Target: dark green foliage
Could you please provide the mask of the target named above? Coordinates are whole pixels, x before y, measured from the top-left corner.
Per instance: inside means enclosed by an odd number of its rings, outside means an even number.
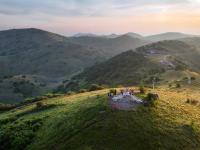
[[[146,90],[145,89],[143,81],[142,83],[141,81],[139,89],[140,93],[141,94],[145,94]]]
[[[37,108],[40,108],[44,106],[44,103],[42,102],[37,102],[36,105]]]
[[[181,84],[180,83],[176,83],[175,87],[177,88],[181,88]]]
[[[79,93],[84,93],[88,91],[87,89],[81,89],[80,88]]]
[[[168,87],[171,88],[172,86],[171,82],[170,84],[169,82]]]
[[[34,96],[37,91],[38,90],[36,85],[28,80],[21,80],[13,82],[13,86],[14,88],[13,92],[16,93],[22,94],[25,98]]]
[[[89,88],[89,92],[90,91],[102,90],[104,88],[101,86],[96,84],[92,84]]]
[[[73,91],[69,91],[68,90],[67,95],[73,95],[77,93]]]
[[[16,105],[6,104],[1,104],[0,102],[0,113],[2,111],[6,111],[12,109],[16,107]]]
[[[11,123],[17,120],[17,116],[11,116],[7,118],[5,118],[0,120],[0,125],[7,124],[7,123]]]
[[[20,105],[28,104],[40,101],[50,98],[53,98],[58,97],[64,95],[62,94],[52,93],[48,93],[43,96],[39,96],[34,98],[28,98],[24,101],[19,104]]]
[[[130,50],[114,57],[103,63],[99,64],[87,69],[82,73],[74,77],[72,81],[65,86],[72,89],[70,90],[77,89],[80,85],[81,84],[78,84],[83,82],[86,86],[94,83],[102,85],[116,86],[119,85],[125,85],[129,86],[130,85],[139,84],[142,79],[147,78],[156,74],[159,76],[160,73],[163,73],[163,69],[160,65],[153,62],[148,59],[142,54],[140,54]]]
[[[155,101],[159,99],[159,98],[158,94],[150,93],[149,92],[145,98],[145,104],[144,102],[145,106],[154,106],[155,105]]]
[[[42,123],[42,119],[33,119],[29,120],[21,121],[16,121],[7,125],[0,125],[0,149],[3,150],[21,150],[25,149],[28,144],[30,144],[35,136],[35,132],[41,127]]]

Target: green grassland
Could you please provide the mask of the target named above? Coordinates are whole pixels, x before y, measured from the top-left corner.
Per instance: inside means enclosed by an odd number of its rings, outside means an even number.
[[[36,150],[55,149],[72,150],[76,149],[85,150],[111,150],[148,149],[152,150],[161,149],[183,149],[187,150],[194,149],[200,149],[200,107],[198,104],[194,105],[186,103],[187,98],[198,100],[200,95],[197,88],[195,91],[184,88],[177,89],[164,87],[158,87],[155,92],[159,95],[160,99],[156,102],[155,106],[148,107],[142,106],[135,111],[123,111],[111,110],[108,105],[107,96],[108,89],[93,92],[89,92],[68,96],[64,96],[43,100],[43,107],[38,107],[35,103],[22,106],[9,111],[0,113],[0,149],[10,150],[8,149],[20,150],[25,149]]]

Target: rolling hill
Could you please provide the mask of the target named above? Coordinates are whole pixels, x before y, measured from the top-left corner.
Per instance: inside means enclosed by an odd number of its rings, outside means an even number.
[[[14,89],[13,82],[21,82],[17,76],[21,75],[32,76],[29,80],[32,84],[38,82],[36,87],[38,87],[44,91],[51,89],[61,82],[64,78],[68,78],[77,73],[81,71],[86,67],[90,66],[95,63],[100,62],[105,60],[105,54],[99,50],[94,48],[89,47],[78,44],[71,43],[68,38],[55,34],[37,29],[19,29],[15,30],[0,31],[0,66],[1,70],[0,79],[1,79],[0,86],[0,101],[15,101],[16,99],[20,100],[24,99],[22,93],[18,92],[17,94],[12,92]],[[5,89],[6,87],[10,87],[7,93]],[[26,96],[26,97],[35,95],[36,94],[31,94]],[[42,91],[37,93],[43,93]]]
[[[146,39],[154,42],[166,40],[174,40],[184,38],[190,37],[194,37],[196,35],[192,35],[176,32],[167,32],[165,33],[157,34],[144,37],[146,38]]]
[[[70,40],[71,42],[79,44],[84,45],[91,47],[94,47],[101,50],[102,51],[107,54],[108,57],[114,56],[122,52],[132,49],[134,49],[141,46],[145,45],[149,43],[150,42],[144,39],[137,38],[127,34],[123,34],[125,35],[118,36],[114,38],[96,37],[91,37],[87,36],[83,37],[78,37],[70,38]],[[139,36],[138,34],[137,36]]]
[[[115,149],[122,150],[136,149],[139,150],[172,149],[179,150],[200,149],[200,138],[199,134],[200,128],[200,117],[199,102],[197,105],[193,105],[186,103],[188,97],[188,93],[194,93],[189,97],[198,100],[200,96],[198,90],[171,89],[160,87],[153,91],[158,94],[160,98],[154,106],[150,107],[141,106],[141,107],[134,111],[121,111],[113,110],[108,106],[106,93],[110,90],[108,89],[100,91],[90,92],[68,96],[57,97],[40,101],[40,105],[37,103],[32,103],[15,108],[5,112],[0,113],[0,150],[21,150],[25,149],[30,150],[42,150],[47,149],[52,150],[56,149],[63,150],[86,150],[90,149],[95,150],[100,150],[104,149],[111,150]]]
[[[44,94],[48,91],[52,90],[64,80],[68,80],[73,76],[82,71],[86,68],[91,66],[97,63],[103,62],[109,58],[118,54],[124,51],[146,44],[148,42],[143,40],[131,37],[127,35],[122,36],[115,38],[109,39],[106,37],[92,37],[88,36],[72,37],[65,37],[60,35],[37,29],[32,28],[28,29],[17,29],[2,31],[0,31],[0,66],[1,70],[0,79],[0,102],[13,102],[20,101],[28,97]],[[29,91],[29,95],[22,92],[23,90],[17,90],[13,83],[27,82],[27,78],[20,78],[20,76],[24,76],[28,77],[28,82],[30,82],[30,86],[27,87],[27,84],[21,84],[20,87],[22,89],[33,87],[40,90],[36,92],[34,91]]]
[[[196,47],[200,49],[200,37],[190,37],[192,38],[187,38],[179,39],[182,41],[192,46]]]
[[[142,80],[147,83],[152,83],[152,78],[156,78],[160,80],[161,75],[169,70],[176,71],[183,71],[188,70],[200,73],[200,65],[198,62],[200,55],[199,51],[195,48],[185,43],[180,41],[173,40],[171,41],[163,41],[147,45],[140,47],[133,51],[128,51],[118,55],[112,58],[107,61],[93,66],[85,70],[85,71],[74,77],[72,79],[68,84],[62,84],[64,91],[75,90],[82,88],[86,88],[92,84],[96,84],[113,86],[122,85],[133,85],[140,84]]]
[[[0,53],[1,61],[0,63],[2,70],[3,75],[33,74],[44,76],[53,77],[58,77],[69,76],[76,72],[81,70],[86,67],[102,59],[102,55],[100,51],[93,49],[89,48],[89,47],[76,44],[69,42],[68,38],[59,35],[36,29],[21,29],[17,30],[0,31]]]

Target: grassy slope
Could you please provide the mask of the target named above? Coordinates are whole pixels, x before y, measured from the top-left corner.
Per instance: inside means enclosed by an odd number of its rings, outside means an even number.
[[[155,91],[159,94],[160,99],[155,107],[148,108],[146,107],[142,107],[137,111],[125,112],[127,111],[113,111],[109,109],[107,105],[106,90],[89,93],[79,94],[72,96],[66,96],[42,101],[45,103],[54,106],[40,111],[34,109],[35,105],[31,105],[0,114],[0,130],[0,143],[1,145],[2,135],[5,135],[5,131],[13,132],[15,135],[14,141],[15,149],[23,149],[28,144],[29,146],[25,149],[79,149],[83,150],[98,149],[175,149],[200,149],[200,136],[199,132],[200,126],[200,110],[199,106],[195,106],[185,103],[187,97],[198,99],[200,95],[197,90],[192,92],[192,97],[189,93],[192,91],[182,89],[176,90],[171,90],[164,88],[160,88]],[[34,121],[39,124],[37,129],[29,124]],[[29,139],[21,148],[19,142],[23,143],[25,139]],[[28,133],[34,129],[35,131],[30,137]],[[10,118],[10,122],[6,122]],[[7,129],[11,127],[11,131]]]
[[[152,62],[146,58],[142,55],[134,52],[132,51],[127,51],[118,55],[103,63],[96,65],[85,70],[85,71],[78,75],[74,77],[74,80],[82,80],[78,82],[80,87],[82,87],[83,86],[81,82],[82,81],[87,82],[86,86],[89,82],[91,84],[93,83],[109,85],[121,85],[119,84],[126,85],[134,85],[139,83],[144,79],[151,76],[152,75],[158,74],[163,72],[163,68],[158,64]],[[65,86],[71,88],[70,83],[69,86]]]

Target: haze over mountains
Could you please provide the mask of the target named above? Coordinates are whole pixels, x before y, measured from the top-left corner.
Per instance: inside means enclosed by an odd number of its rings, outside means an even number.
[[[1,70],[0,79],[0,102],[14,102],[24,100],[25,98],[32,97],[46,93],[54,89],[61,84],[63,80],[68,80],[75,75],[84,72],[78,76],[80,76],[80,80],[86,79],[87,84],[94,82],[92,81],[102,84],[110,84],[110,82],[116,84],[125,83],[125,79],[129,78],[133,79],[137,77],[137,81],[145,76],[143,70],[147,69],[147,72],[158,69],[158,73],[162,72],[165,68],[167,63],[172,63],[176,68],[177,63],[186,65],[186,68],[198,71],[199,67],[197,60],[199,58],[198,47],[200,47],[199,42],[199,38],[180,33],[167,33],[145,37],[135,33],[128,33],[121,35],[114,34],[110,35],[97,36],[92,34],[78,34],[72,37],[66,37],[56,34],[37,29],[30,28],[32,29],[20,29],[1,31],[0,34],[0,66]],[[142,52],[143,49],[148,49],[148,51],[155,50],[155,58],[159,58],[159,61],[153,61]],[[166,41],[162,43],[156,41],[171,40],[177,39],[183,41]],[[182,62],[182,59],[187,59],[187,61]],[[93,68],[87,69],[83,72],[84,69],[89,67]],[[123,77],[123,72],[128,74]],[[152,46],[151,42],[157,42]],[[137,82],[131,82],[131,84],[135,84]],[[145,45],[150,45],[148,46],[142,47]],[[140,53],[139,49],[142,49]]]
[[[74,37],[100,37],[115,38],[123,35],[127,35],[131,37],[136,38],[142,39],[148,41],[157,42],[155,41],[170,40],[185,38],[195,37],[199,37],[199,35],[195,35],[182,33],[178,32],[169,32],[163,33],[152,35],[144,36],[137,33],[131,32],[127,32],[129,33],[121,34],[116,34],[104,35],[100,35],[89,33],[79,33],[74,35]]]

